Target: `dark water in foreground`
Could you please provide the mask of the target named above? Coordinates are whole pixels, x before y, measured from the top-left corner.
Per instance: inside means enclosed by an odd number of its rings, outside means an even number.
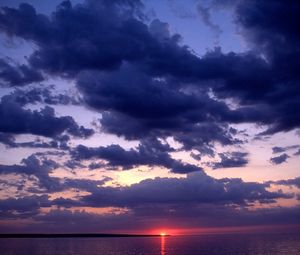
[[[0,239],[0,255],[53,255],[97,255],[157,255],[189,255],[193,254],[206,255],[275,255],[281,254],[296,255],[300,255],[300,236],[296,234],[226,234],[222,235],[177,236],[163,237],[134,237],[112,238],[42,238],[34,239],[30,238],[22,239]]]

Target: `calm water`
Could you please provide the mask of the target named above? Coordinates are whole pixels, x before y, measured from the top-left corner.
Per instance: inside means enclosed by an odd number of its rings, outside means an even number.
[[[0,239],[0,255],[45,255],[49,254],[62,255],[72,254],[73,255],[122,255],[192,255],[190,254],[209,255],[269,255],[285,254],[292,255],[300,255],[300,236],[295,234],[251,234],[231,235],[228,234],[224,235],[179,236],[163,237],[101,238],[87,238],[37,239]]]

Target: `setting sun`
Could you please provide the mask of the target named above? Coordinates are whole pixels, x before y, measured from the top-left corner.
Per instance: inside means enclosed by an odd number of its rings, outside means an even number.
[[[166,233],[165,232],[161,232],[160,235],[161,236],[166,236]]]

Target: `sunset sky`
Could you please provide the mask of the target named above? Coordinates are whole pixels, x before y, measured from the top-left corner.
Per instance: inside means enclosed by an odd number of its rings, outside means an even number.
[[[300,2],[291,0],[144,0],[77,0],[71,1],[45,0],[0,0],[0,232],[29,232],[168,233],[174,234],[261,228],[300,229]]]

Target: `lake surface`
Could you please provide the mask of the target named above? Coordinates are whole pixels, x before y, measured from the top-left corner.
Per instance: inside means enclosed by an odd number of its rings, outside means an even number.
[[[217,235],[181,236],[159,237],[125,237],[103,238],[34,238],[16,239],[10,238],[0,239],[0,251],[1,255],[46,255],[50,254],[61,255],[122,255],[190,255],[194,254],[205,255],[269,255],[285,254],[292,255],[300,255],[300,236],[296,234],[221,234]]]

